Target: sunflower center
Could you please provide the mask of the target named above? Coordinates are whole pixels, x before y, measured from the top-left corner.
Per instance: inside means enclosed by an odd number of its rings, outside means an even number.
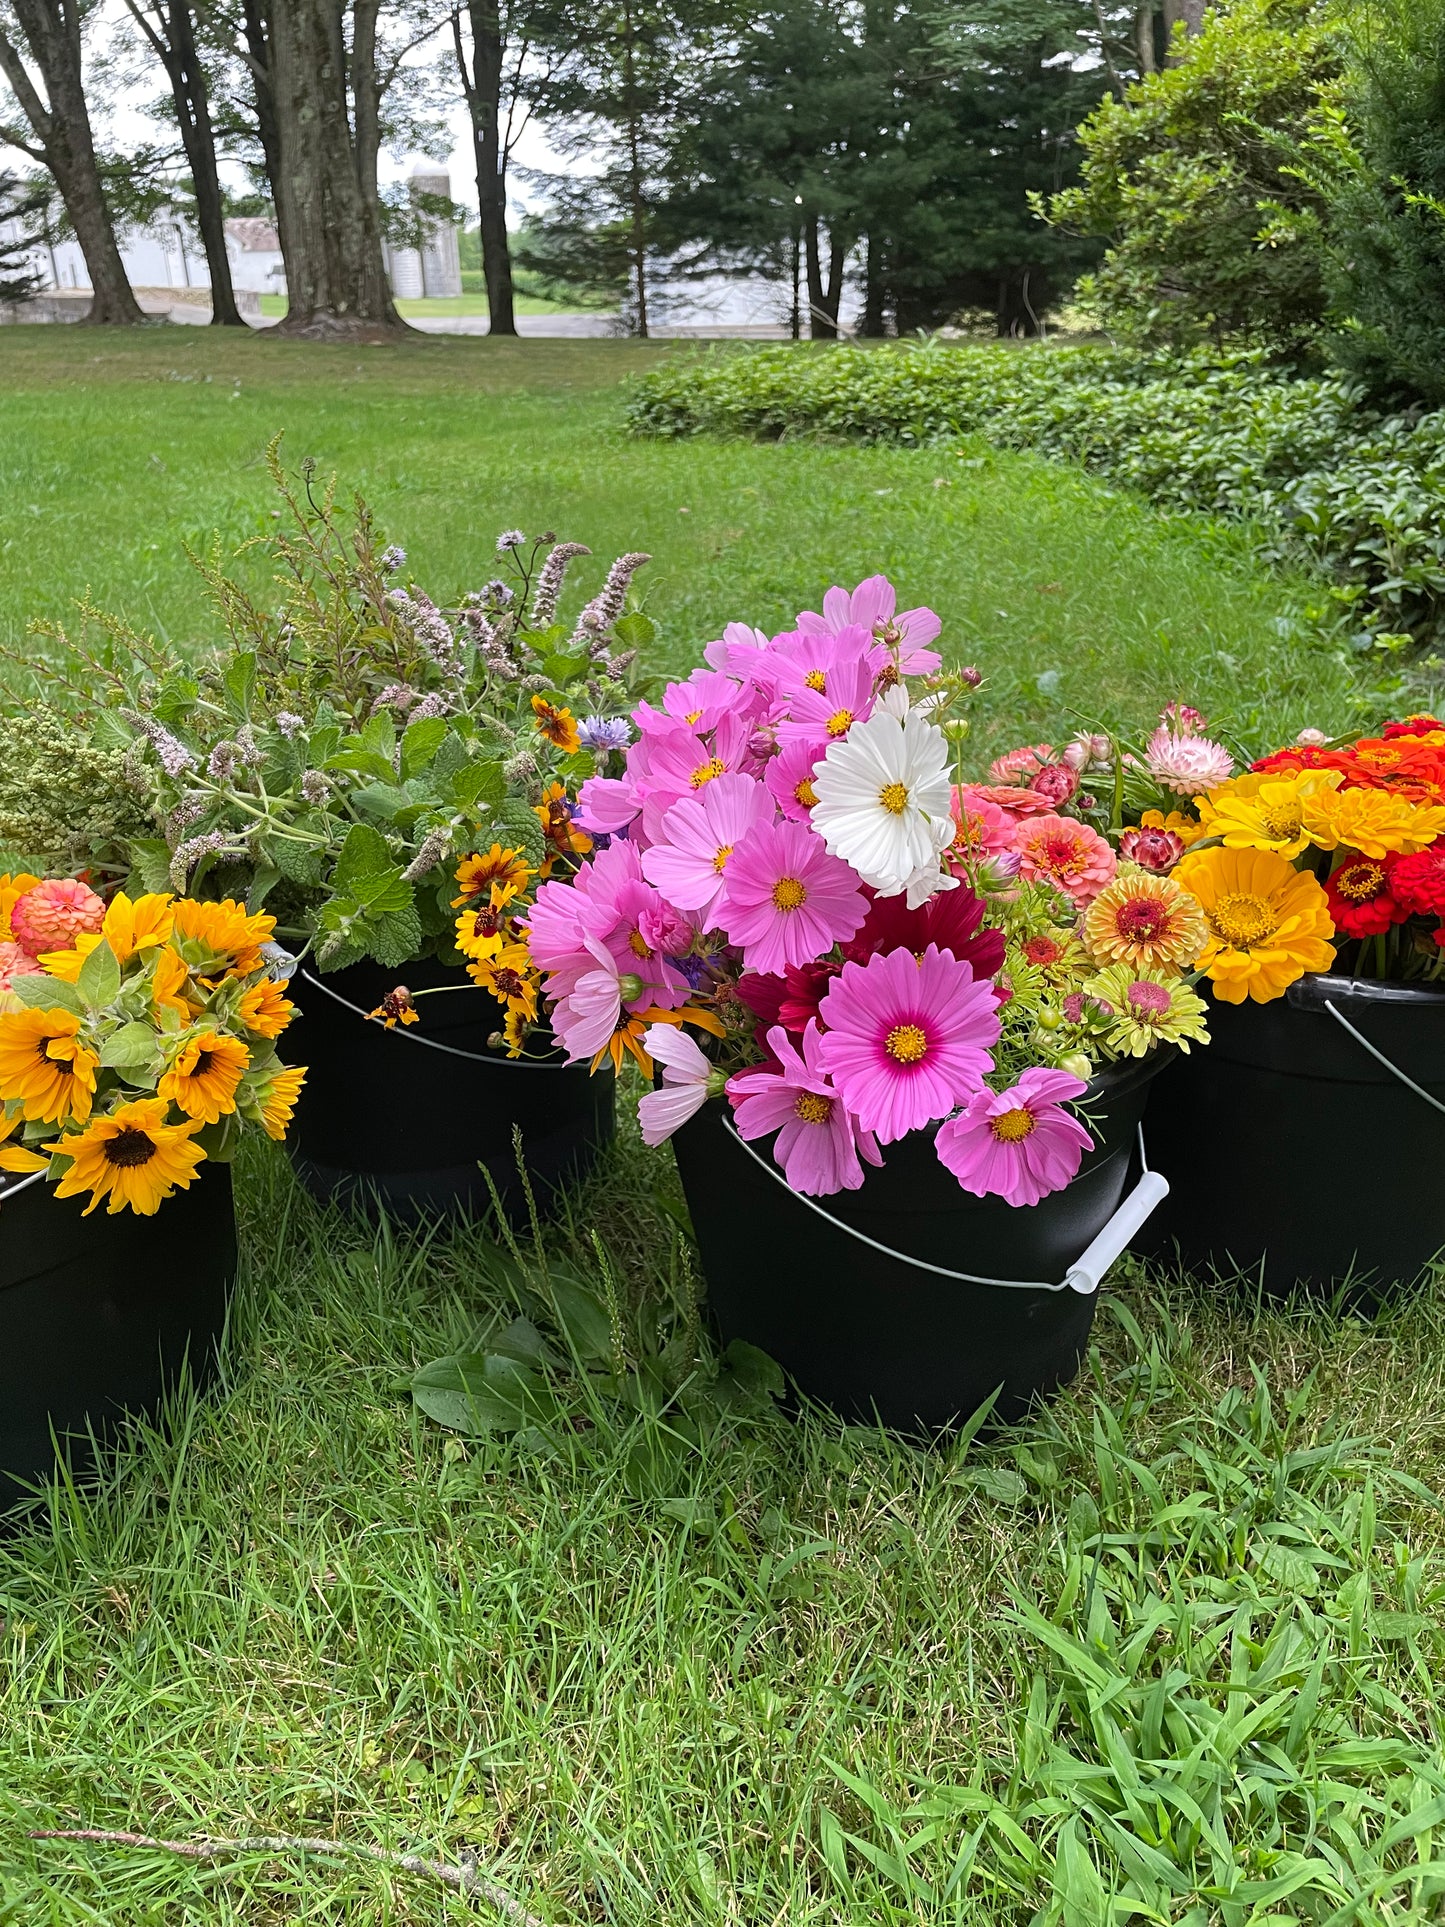
[[[820,693],[824,692],[826,688],[826,675],[821,669],[814,669],[806,674],[804,678],[805,686],[811,690]]]
[[[726,765],[722,759],[714,757],[691,772],[690,786],[697,790],[726,772]]]
[[[70,1040],[51,1036],[38,1040],[37,1053],[40,1060],[50,1072],[73,1076],[73,1062],[69,1056],[56,1056],[51,1049],[52,1045],[65,1046]]]
[[[854,713],[846,709],[839,709],[828,720],[825,728],[830,738],[837,738],[846,734],[854,720]]]
[[[1268,939],[1276,930],[1278,921],[1269,904],[1260,896],[1245,891],[1223,895],[1206,914],[1216,936],[1232,948],[1247,949]]]
[[[199,1080],[204,1078],[212,1072],[214,1053],[206,1050],[199,1050],[190,1075],[195,1079]]]
[[[120,1168],[133,1168],[147,1164],[156,1154],[156,1144],[145,1132],[131,1127],[126,1127],[104,1141],[103,1154],[107,1162]]]
[[[1135,897],[1129,899],[1119,907],[1115,919],[1116,929],[1120,936],[1132,941],[1151,941],[1157,939],[1167,931],[1169,920],[1166,906],[1156,897]]]
[[[1126,993],[1126,1000],[1133,1014],[1144,1021],[1152,1021],[1167,1014],[1172,1006],[1171,994],[1165,986],[1147,981],[1138,981],[1130,985]]]
[[[1337,893],[1351,903],[1363,903],[1372,900],[1382,889],[1385,874],[1383,866],[1376,862],[1366,860],[1353,862],[1342,866],[1333,879]]]
[[[1031,1110],[1024,1105],[1008,1110],[990,1120],[990,1131],[996,1140],[1007,1143],[1017,1143],[1027,1138],[1035,1130],[1037,1121]]]
[[[805,808],[811,809],[817,802],[817,794],[811,777],[805,777],[796,785],[793,793],[795,801]]]
[[[885,1042],[886,1051],[896,1062],[906,1065],[916,1064],[923,1059],[928,1049],[928,1039],[922,1027],[911,1023],[896,1024],[890,1031]]]
[[[799,1094],[795,1102],[795,1115],[800,1119],[811,1124],[823,1124],[829,1122],[833,1109],[833,1100],[826,1096],[806,1091]]]
[[[791,912],[800,907],[807,900],[807,889],[800,878],[789,876],[784,876],[777,879],[771,893],[773,905],[780,911]]]
[[[721,874],[734,847],[731,843],[719,847],[714,856],[712,866],[716,874]]]
[[[883,786],[879,793],[879,801],[885,811],[895,815],[901,815],[906,808],[909,800],[908,786],[902,782],[894,781]]]
[[[641,959],[647,959],[654,955],[651,948],[638,930],[634,929],[628,939],[628,944],[634,955]]]

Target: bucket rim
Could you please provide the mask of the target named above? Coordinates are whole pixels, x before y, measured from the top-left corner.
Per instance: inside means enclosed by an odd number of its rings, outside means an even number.
[[[1325,1014],[1326,1002],[1366,1006],[1445,1010],[1445,984],[1431,986],[1323,973],[1306,973],[1287,988],[1283,1001],[1288,1008],[1315,1014]]]

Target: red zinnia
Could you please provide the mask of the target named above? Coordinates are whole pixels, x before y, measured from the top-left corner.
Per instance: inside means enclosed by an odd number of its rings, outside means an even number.
[[[1383,727],[1382,736],[1386,740],[1402,736],[1420,736],[1436,731],[1445,731],[1445,723],[1429,715],[1423,714],[1388,723]]]
[[[1338,934],[1355,939],[1380,934],[1405,919],[1409,912],[1392,894],[1392,877],[1396,858],[1389,856],[1379,859],[1352,853],[1329,877],[1326,887],[1330,914]]]
[[[1389,878],[1391,892],[1407,913],[1445,917],[1445,850],[1439,842],[1415,854],[1394,858]]]

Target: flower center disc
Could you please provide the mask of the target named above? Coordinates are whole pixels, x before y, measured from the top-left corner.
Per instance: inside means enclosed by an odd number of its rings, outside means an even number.
[[[1036,1119],[1028,1107],[1017,1107],[1001,1114],[990,1121],[990,1129],[995,1139],[1007,1143],[1020,1142],[1031,1134],[1036,1127]]]
[[[823,1095],[809,1092],[804,1092],[799,1094],[795,1102],[795,1114],[802,1120],[811,1124],[822,1124],[829,1121],[833,1108],[833,1100]]]
[[[1272,935],[1277,927],[1277,920],[1266,901],[1251,893],[1230,893],[1220,898],[1206,914],[1216,935],[1232,947],[1246,949],[1265,940]]]
[[[794,911],[806,901],[807,891],[802,881],[795,877],[784,876],[779,878],[774,884],[772,892],[772,901],[775,907],[782,911]]]
[[[149,1162],[155,1154],[156,1147],[152,1139],[144,1132],[133,1128],[125,1128],[104,1142],[104,1155],[107,1161],[113,1165],[124,1168],[138,1167]]]
[[[629,949],[640,959],[649,959],[653,954],[652,950],[638,930],[634,930],[629,936],[628,941]]]
[[[721,874],[733,849],[733,845],[729,844],[719,847],[715,854],[712,866],[716,874]]]
[[[1377,863],[1365,861],[1346,864],[1337,872],[1333,880],[1338,893],[1349,901],[1357,903],[1368,902],[1378,894],[1383,884],[1385,870]]]
[[[826,680],[825,673],[819,669],[815,669],[806,674],[804,678],[805,686],[814,691],[820,693],[824,692],[826,688]]]
[[[928,1050],[928,1041],[925,1031],[917,1024],[905,1023],[894,1026],[888,1034],[885,1046],[888,1053],[895,1061],[907,1065],[915,1064],[922,1060]]]
[[[1169,990],[1163,985],[1145,981],[1138,981],[1129,986],[1126,997],[1132,1013],[1141,1021],[1152,1021],[1167,1014],[1171,1008],[1172,1000]]]
[[[818,801],[816,791],[811,777],[805,777],[795,786],[794,795],[795,801],[805,808],[811,809]]]
[[[908,786],[901,782],[895,781],[883,786],[879,793],[879,801],[883,808],[890,813],[897,815],[903,813],[907,806],[909,798]]]
[[[1156,939],[1168,929],[1168,915],[1165,905],[1156,898],[1133,898],[1121,905],[1115,920],[1119,935],[1127,939],[1148,941]]]
[[[693,771],[689,779],[691,787],[697,789],[726,772],[726,764],[720,759],[715,757]]]
[[[1260,819],[1270,839],[1291,842],[1299,836],[1301,825],[1300,807],[1295,803],[1260,807]]]
[[[828,721],[826,727],[828,735],[832,738],[840,737],[846,734],[854,720],[853,712],[840,708]]]

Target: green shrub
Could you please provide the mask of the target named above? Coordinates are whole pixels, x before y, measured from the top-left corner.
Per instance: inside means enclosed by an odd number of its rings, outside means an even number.
[[[1252,523],[1268,559],[1306,560],[1325,570],[1359,647],[1409,631],[1423,641],[1445,642],[1445,414],[1385,413],[1364,406],[1356,389],[1338,379],[1285,379],[1255,355],[1205,355],[1148,361],[1110,348],[951,348],[932,342],[921,348],[725,351],[669,360],[637,383],[628,406],[632,431],[657,437],[712,433],[774,439],[805,434],[922,444],[965,434],[1074,460],[1169,509],[1199,511]]]

